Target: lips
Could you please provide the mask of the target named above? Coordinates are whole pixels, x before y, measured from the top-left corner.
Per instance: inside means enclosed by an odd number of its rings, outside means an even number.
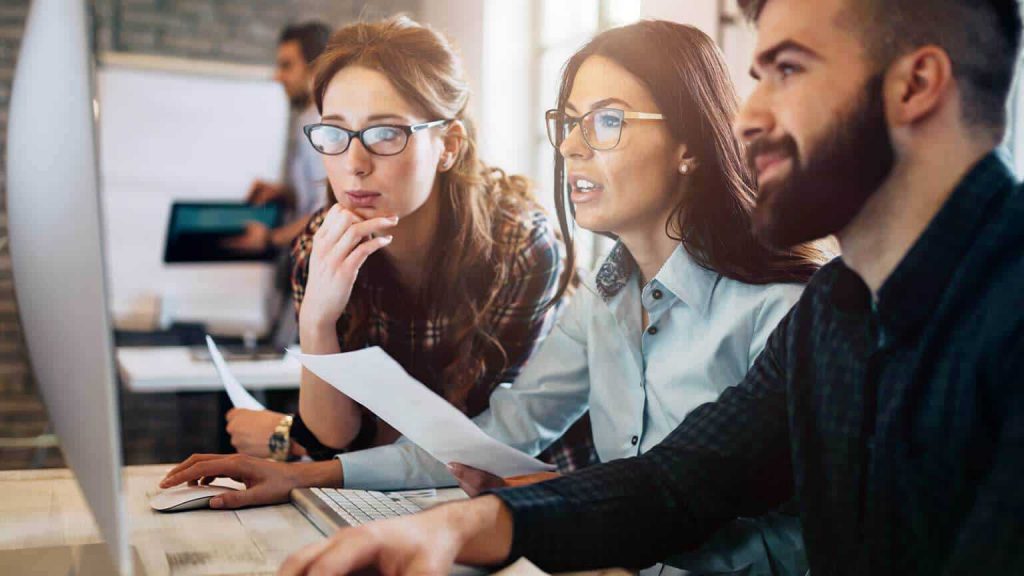
[[[358,207],[370,207],[374,206],[382,194],[376,192],[363,190],[352,190],[350,191],[346,191],[346,196],[353,206]]]
[[[789,155],[779,153],[767,153],[756,156],[755,161],[755,165],[758,181],[763,181],[764,179],[786,163],[790,159]]]
[[[582,204],[594,200],[600,192],[604,190],[603,184],[593,179],[580,174],[570,174],[568,179],[571,189],[570,200],[575,204]]]

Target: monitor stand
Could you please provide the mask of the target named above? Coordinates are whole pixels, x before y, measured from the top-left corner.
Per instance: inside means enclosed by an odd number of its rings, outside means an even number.
[[[6,550],[0,550],[0,574],[50,574],[64,576],[108,576],[117,574],[109,555],[107,546],[103,543],[69,546],[59,546]],[[131,546],[131,552],[134,576],[145,576],[145,571],[135,547]]]

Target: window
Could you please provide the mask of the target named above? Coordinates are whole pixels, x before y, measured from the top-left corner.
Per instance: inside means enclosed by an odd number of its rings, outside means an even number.
[[[1003,145],[1012,159],[1012,165],[1018,177],[1024,173],[1024,90],[1021,86],[1021,71],[1018,69],[1018,76],[1015,87],[1011,94],[1008,112],[1008,128]]]
[[[534,91],[531,117],[536,119],[533,139],[534,157],[531,169],[541,203],[554,215],[553,185],[554,151],[547,139],[543,118],[544,111],[555,106],[563,67],[574,52],[600,31],[634,22],[640,18],[641,10],[640,0],[533,0],[535,17],[539,20],[534,27]],[[578,264],[590,270],[611,246],[610,240],[576,227],[575,235]]]

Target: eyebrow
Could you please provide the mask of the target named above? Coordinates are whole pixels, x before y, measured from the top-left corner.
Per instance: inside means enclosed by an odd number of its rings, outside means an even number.
[[[369,116],[366,120],[368,122],[372,122],[384,120],[395,120],[404,122],[409,120],[399,115],[395,114],[377,114]],[[323,115],[322,120],[333,120],[341,122],[346,121],[345,116],[338,114]]]
[[[797,52],[816,59],[820,59],[820,55],[808,47],[793,40],[787,39],[762,52],[755,57],[755,65],[750,68],[749,73],[755,80],[760,78],[757,69],[769,67],[778,57],[781,53],[789,51]]]
[[[590,110],[606,107],[610,104],[618,103],[629,108],[633,107],[626,101],[622,99],[614,97],[610,97],[597,101],[590,106]],[[566,102],[566,109],[572,109],[574,112],[579,110],[571,103]]]

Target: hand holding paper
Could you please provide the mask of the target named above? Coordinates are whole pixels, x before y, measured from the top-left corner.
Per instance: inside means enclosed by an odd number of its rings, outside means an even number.
[[[409,439],[443,463],[459,462],[501,477],[509,477],[550,470],[554,468],[488,436],[466,416],[442,398],[406,373],[400,365],[377,346],[354,352],[329,355],[310,355],[292,352],[307,369],[377,415]]]

